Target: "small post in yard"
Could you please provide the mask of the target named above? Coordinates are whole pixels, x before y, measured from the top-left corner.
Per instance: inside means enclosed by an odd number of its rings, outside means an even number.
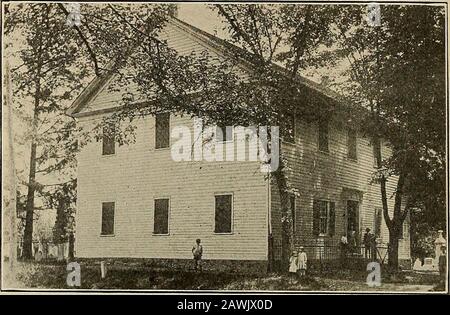
[[[107,272],[107,266],[105,261],[101,261],[100,268],[101,266],[101,277],[103,280],[106,276]]]

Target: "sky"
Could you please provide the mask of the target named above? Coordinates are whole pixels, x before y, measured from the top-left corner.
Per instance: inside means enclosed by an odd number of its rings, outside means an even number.
[[[216,13],[209,9],[207,5],[202,3],[201,4],[190,3],[178,4],[178,18],[209,33],[214,34],[221,32],[222,27]]]

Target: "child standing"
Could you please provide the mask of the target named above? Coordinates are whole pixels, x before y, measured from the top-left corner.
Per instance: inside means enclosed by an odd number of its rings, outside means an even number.
[[[291,255],[289,263],[290,263],[289,268],[289,273],[292,274],[296,274],[298,269],[298,256],[297,251],[294,250]]]
[[[303,246],[300,247],[300,252],[298,255],[298,272],[300,277],[302,277],[306,275],[307,263],[307,256]]]
[[[201,260],[203,252],[203,248],[201,244],[201,240],[199,239],[197,239],[195,244],[192,249],[193,256],[194,260],[194,270],[198,271],[202,271]]]

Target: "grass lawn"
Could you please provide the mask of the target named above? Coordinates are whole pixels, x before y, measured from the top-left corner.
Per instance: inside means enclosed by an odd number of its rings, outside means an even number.
[[[420,274],[413,272],[405,272],[395,278],[382,276],[382,287],[369,288],[366,283],[367,272],[342,271],[309,275],[303,279],[298,279],[287,274],[270,274],[257,276],[251,275],[241,275],[234,273],[215,273],[209,272],[197,273],[189,271],[181,271],[159,270],[152,268],[127,267],[121,266],[109,267],[106,279],[101,279],[100,266],[91,264],[81,264],[81,286],[76,289],[132,289],[153,290],[157,289],[172,290],[257,290],[283,291],[287,290],[298,291],[411,291],[429,291],[439,289],[439,276],[434,274]],[[16,265],[16,279],[7,276],[4,283],[6,288],[60,289],[74,289],[66,284],[67,273],[66,264],[56,263],[51,264],[47,263],[21,262]]]

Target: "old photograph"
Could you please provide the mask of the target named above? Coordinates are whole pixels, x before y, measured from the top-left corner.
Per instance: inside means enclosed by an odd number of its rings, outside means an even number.
[[[448,155],[448,2],[419,3],[333,2],[50,2],[6,1],[2,3],[2,165],[1,293],[63,292],[71,295],[80,292],[217,292],[370,294],[411,293],[448,294],[448,253]],[[225,303],[225,308],[267,309],[269,300],[250,305]],[[178,306],[189,310],[188,299]]]

